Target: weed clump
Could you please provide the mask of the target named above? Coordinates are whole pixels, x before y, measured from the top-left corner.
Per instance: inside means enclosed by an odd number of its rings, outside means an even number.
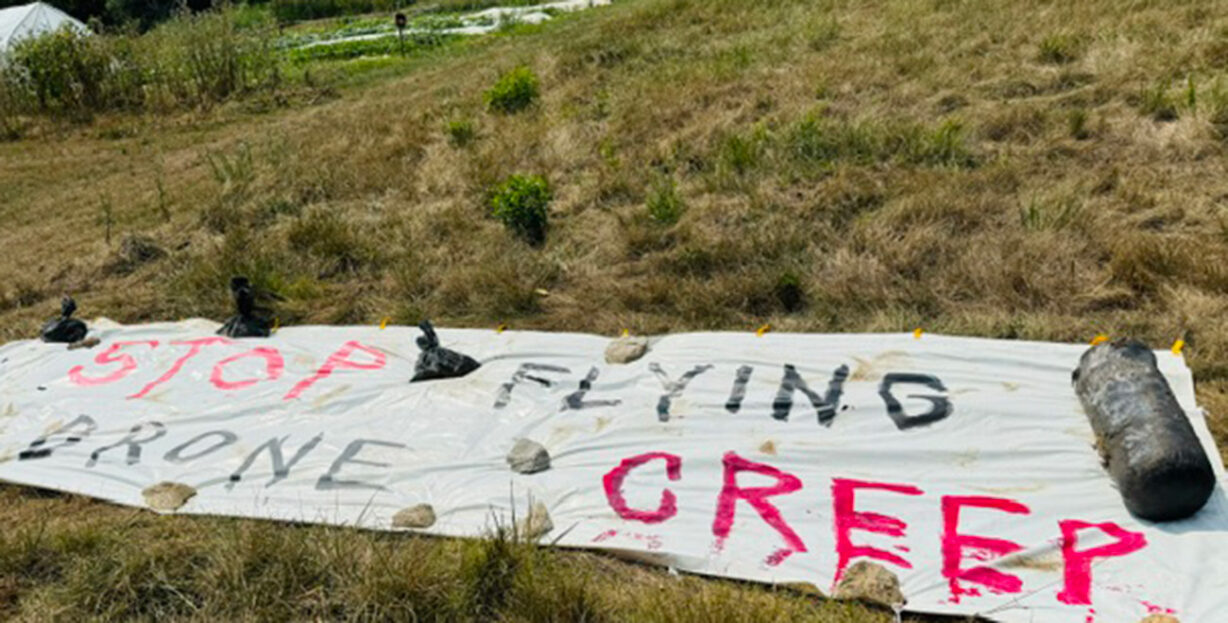
[[[1169,84],[1161,82],[1143,90],[1139,98],[1139,109],[1142,114],[1149,116],[1157,121],[1175,121],[1178,117],[1177,101],[1169,92]]]
[[[488,203],[492,215],[515,233],[534,245],[541,244],[544,240],[548,222],[547,206],[553,198],[552,192],[546,179],[539,175],[512,175],[493,189],[490,193]]]
[[[800,278],[794,272],[785,272],[779,276],[773,290],[774,296],[786,312],[796,312],[804,306],[804,293]]]
[[[1077,140],[1086,140],[1092,136],[1091,130],[1088,126],[1088,114],[1086,110],[1082,108],[1078,108],[1071,111],[1067,118],[1067,123],[1070,136]]]
[[[512,114],[527,108],[536,101],[540,93],[538,77],[530,68],[522,66],[514,69],[502,76],[485,94],[485,100],[487,105],[491,110],[505,114]]]
[[[474,123],[468,119],[458,119],[447,122],[445,129],[449,142],[456,147],[464,147],[471,143],[476,136],[476,129]]]
[[[1078,59],[1080,43],[1075,36],[1064,33],[1057,33],[1046,37],[1040,41],[1038,57],[1041,62],[1052,64],[1068,64]]]
[[[679,195],[673,180],[663,178],[657,182],[648,197],[646,204],[649,217],[655,222],[666,225],[676,224],[685,208],[682,198]]]

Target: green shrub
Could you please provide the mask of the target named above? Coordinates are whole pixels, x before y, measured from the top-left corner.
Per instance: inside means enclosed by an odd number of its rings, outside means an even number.
[[[646,204],[649,217],[659,223],[669,225],[676,223],[685,209],[685,205],[677,192],[673,179],[663,178],[656,183],[649,194]]]
[[[530,106],[539,97],[539,85],[538,78],[530,68],[522,66],[514,69],[502,76],[491,89],[485,93],[485,100],[488,107],[492,110],[506,114],[511,114],[522,110]]]
[[[38,108],[49,112],[73,114],[87,114],[91,111],[112,107],[111,74],[115,71],[114,56],[108,48],[106,39],[81,34],[66,27],[60,30],[37,37],[19,40],[11,49],[8,60],[14,70],[24,75],[27,86]]]
[[[457,147],[463,147],[469,144],[476,136],[476,130],[473,122],[468,119],[457,119],[448,122],[445,129],[450,143]]]
[[[540,175],[513,175],[493,189],[488,200],[492,215],[515,233],[534,245],[543,243],[548,222],[547,206],[552,199],[552,193],[546,180]]]

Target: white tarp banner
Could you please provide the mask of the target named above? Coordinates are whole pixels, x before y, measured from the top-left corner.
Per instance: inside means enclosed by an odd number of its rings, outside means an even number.
[[[439,330],[443,345],[475,357],[483,366],[466,378],[412,384],[417,330],[403,327],[293,327],[264,340],[226,340],[212,335],[214,323],[189,322],[95,329],[101,345],[78,350],[30,341],[0,346],[0,478],[145,507],[142,490],[161,481],[187,484],[198,492],[178,512],[326,523],[388,530],[395,512],[426,502],[438,519],[425,533],[480,537],[496,518],[524,517],[530,500],[544,502],[554,527],[543,541],[614,552],[692,572],[767,582],[811,584],[827,592],[846,567],[865,559],[899,575],[909,611],[978,614],[1000,621],[1132,622],[1154,612],[1172,613],[1186,623],[1223,620],[1228,612],[1228,514],[1221,461],[1194,398],[1191,375],[1179,356],[1158,352],[1160,365],[1214,463],[1221,483],[1205,509],[1189,520],[1155,525],[1130,516],[1094,450],[1091,428],[1072,389],[1070,375],[1086,346],[938,336],[694,333],[655,338],[643,360],[612,366],[602,356],[610,338],[582,334]],[[511,471],[505,456],[522,437],[543,444],[551,456],[551,469],[527,475]]]

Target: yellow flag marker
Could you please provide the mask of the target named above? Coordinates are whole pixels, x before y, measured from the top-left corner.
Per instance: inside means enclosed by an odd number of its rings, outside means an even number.
[[[1105,342],[1109,341],[1109,337],[1105,334],[1098,334],[1090,341],[1090,345],[1094,346]]]
[[[630,334],[629,329],[625,328],[623,328],[621,333],[622,337],[628,337]]]
[[[1178,338],[1172,346],[1172,351],[1174,355],[1181,356],[1183,348],[1185,345],[1185,340]]]
[[[506,330],[507,328],[507,324],[505,323],[500,323],[495,329],[498,334],[500,334]]]
[[[922,336],[923,332],[922,328],[918,327],[918,328],[914,329],[913,334],[914,338],[919,340]]]
[[[381,331],[382,330],[386,329],[387,326],[391,319],[391,318],[386,316],[382,320],[379,327]]]
[[[762,337],[766,333],[771,330],[771,324],[764,324],[758,328],[755,333],[758,337]]]
[[[276,333],[280,327],[280,322],[279,317],[275,317],[270,333]]]

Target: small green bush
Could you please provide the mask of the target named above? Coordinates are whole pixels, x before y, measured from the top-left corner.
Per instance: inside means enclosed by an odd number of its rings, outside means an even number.
[[[457,147],[463,147],[469,144],[476,136],[476,131],[474,123],[468,119],[457,119],[448,122],[445,129],[450,143]]]
[[[522,110],[530,106],[539,96],[539,85],[538,78],[530,68],[522,66],[514,69],[501,77],[492,88],[485,93],[485,100],[488,107],[492,110],[506,114],[511,114]]]
[[[678,194],[673,180],[664,177],[656,183],[650,192],[646,204],[648,214],[652,220],[665,225],[671,225],[677,222],[686,207]]]
[[[548,223],[547,207],[552,199],[552,192],[546,179],[539,175],[513,175],[493,189],[489,196],[488,202],[492,215],[515,233],[534,245],[543,243]]]

